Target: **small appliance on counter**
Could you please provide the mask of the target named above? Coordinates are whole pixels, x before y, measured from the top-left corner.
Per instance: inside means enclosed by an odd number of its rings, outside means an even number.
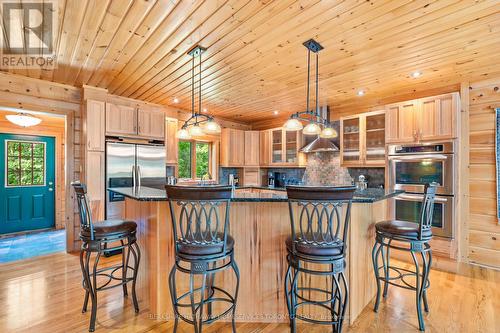
[[[274,174],[273,172],[269,172],[268,175],[268,187],[273,188],[275,187],[275,181]]]
[[[356,182],[356,188],[360,190],[366,190],[368,186],[368,183],[365,176],[363,175],[359,175],[358,180],[358,182]]]

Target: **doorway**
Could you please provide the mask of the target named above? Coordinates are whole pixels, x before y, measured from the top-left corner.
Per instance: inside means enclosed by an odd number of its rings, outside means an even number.
[[[0,208],[0,234],[7,234],[33,230],[55,228],[55,139],[52,137],[8,134],[0,134]]]

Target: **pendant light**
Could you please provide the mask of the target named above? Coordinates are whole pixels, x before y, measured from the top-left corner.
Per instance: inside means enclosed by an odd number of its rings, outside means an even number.
[[[28,127],[35,126],[41,123],[41,119],[22,112],[20,113],[7,115],[5,116],[8,121],[16,125],[23,127]]]
[[[319,53],[323,48],[317,41],[310,39],[302,44],[308,49],[307,54],[307,82],[306,111],[298,112],[292,115],[285,123],[282,127],[287,131],[297,131],[302,129],[303,135],[315,135],[324,138],[334,138],[338,136],[337,130],[333,129],[328,119],[325,118],[321,115],[319,105]],[[315,110],[310,110],[310,82],[311,52],[316,53],[315,76]],[[302,122],[309,122],[304,128]]]
[[[206,49],[198,45],[191,49],[188,53],[192,58],[192,63],[191,98],[191,115],[189,119],[185,121],[182,127],[177,133],[176,137],[180,139],[188,140],[193,137],[200,136],[207,134],[217,134],[221,132],[221,126],[215,121],[213,117],[202,113],[201,77],[201,68],[202,60],[201,55]],[[195,111],[195,58],[199,57],[199,74],[198,101],[198,112]]]

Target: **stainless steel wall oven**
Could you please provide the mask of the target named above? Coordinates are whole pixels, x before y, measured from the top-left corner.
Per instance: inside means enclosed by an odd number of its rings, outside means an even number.
[[[453,142],[444,142],[440,143],[395,145],[388,146],[389,188],[405,190],[406,193],[395,198],[394,203],[394,215],[396,219],[408,221],[417,222],[425,184],[434,182],[438,184],[433,223],[433,233],[438,236],[453,238],[455,202],[454,198],[455,190],[455,159]]]

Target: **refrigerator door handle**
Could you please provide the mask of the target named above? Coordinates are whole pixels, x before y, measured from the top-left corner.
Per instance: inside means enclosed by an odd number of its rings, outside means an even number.
[[[140,189],[141,185],[141,179],[142,175],[141,174],[141,170],[139,165],[137,165],[137,176],[138,186]]]
[[[132,167],[132,176],[133,188],[136,188],[136,172],[134,164]]]

